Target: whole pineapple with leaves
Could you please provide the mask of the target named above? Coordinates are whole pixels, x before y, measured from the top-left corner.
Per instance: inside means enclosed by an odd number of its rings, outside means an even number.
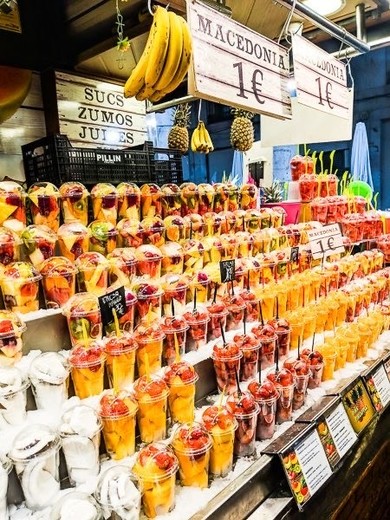
[[[240,109],[233,109],[232,112],[234,116],[231,128],[230,135],[230,141],[233,149],[245,152],[249,150],[252,146],[254,141],[254,130],[252,120],[254,114],[250,112]]]
[[[261,202],[264,203],[274,203],[281,202],[283,199],[283,187],[277,182],[273,182],[271,186],[262,188],[261,198]]]
[[[173,119],[173,126],[170,131],[168,137],[168,149],[175,149],[181,151],[183,154],[187,152],[189,147],[189,135],[188,128],[191,110],[190,105],[188,103],[179,105],[175,108]]]

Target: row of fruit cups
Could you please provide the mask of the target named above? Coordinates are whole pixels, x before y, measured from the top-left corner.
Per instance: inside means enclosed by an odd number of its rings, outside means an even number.
[[[212,211],[216,212],[255,209],[257,205],[257,187],[252,184],[245,184],[240,187],[230,183],[202,184],[198,186],[190,181],[178,186],[172,183],[159,187],[154,184],[146,184],[140,187],[133,183],[122,183],[117,187],[108,183],[97,183],[91,190],[92,210],[94,218],[110,221],[115,224],[119,218],[130,218],[138,220],[145,217],[178,215],[185,216],[192,213],[203,214]],[[10,220],[19,230],[21,225],[26,225],[27,218],[26,200],[30,212],[31,220],[34,224],[44,224],[55,231],[59,228],[61,212],[64,223],[78,221],[87,226],[88,220],[88,205],[89,193],[85,186],[77,182],[66,182],[58,188],[50,182],[39,182],[31,185],[26,193],[20,185],[14,182],[2,181],[0,185],[0,224]]]
[[[357,213],[358,214],[362,214],[366,213],[367,207],[367,200],[361,196],[352,197],[343,195],[335,196],[322,196],[313,199],[310,204],[312,219],[320,222],[323,224],[328,224],[340,221],[345,215]]]

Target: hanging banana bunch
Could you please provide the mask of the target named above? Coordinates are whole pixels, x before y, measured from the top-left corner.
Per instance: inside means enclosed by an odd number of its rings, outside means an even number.
[[[206,154],[213,151],[214,147],[208,131],[205,126],[204,122],[200,120],[197,126],[194,130],[191,137],[191,149],[193,152],[206,153]]]
[[[145,47],[140,59],[127,80],[124,87],[124,97],[134,97],[138,100],[149,100],[155,102],[160,100],[167,94],[175,90],[183,80],[189,68],[192,52],[192,41],[189,27],[184,18],[160,6],[154,7],[153,21]]]

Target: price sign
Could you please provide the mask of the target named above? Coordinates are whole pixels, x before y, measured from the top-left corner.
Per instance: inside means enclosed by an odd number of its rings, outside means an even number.
[[[314,259],[324,258],[331,255],[340,253],[345,251],[340,225],[336,223],[312,230],[307,231],[312,254]]]
[[[220,269],[221,283],[231,282],[235,280],[235,260],[234,259],[230,260],[220,261]]]
[[[125,290],[123,286],[119,288],[104,295],[99,297],[99,303],[101,312],[103,327],[108,327],[115,322],[114,315],[116,313],[118,319],[126,314],[126,301]]]
[[[365,376],[365,383],[373,404],[377,412],[382,413],[389,404],[390,402],[390,382],[387,374],[385,368],[384,364],[380,363],[374,370]]]
[[[297,263],[299,259],[299,246],[294,246],[296,247],[291,247],[290,256],[290,261],[293,263]]]
[[[362,380],[359,379],[351,385],[349,385],[342,397],[342,402],[347,413],[348,417],[355,432],[359,434],[367,427],[376,414],[375,415],[375,410]]]
[[[347,72],[345,64],[344,64],[301,36],[297,35],[293,35],[292,40],[294,71],[298,102],[304,105],[339,116],[346,119],[350,118],[351,114],[349,98],[349,90],[347,86]]]
[[[236,22],[197,0],[187,1],[187,19],[190,25],[193,43],[193,58],[188,77],[189,93],[197,97],[262,114],[266,114],[282,119],[291,118],[291,102],[287,87],[289,72],[289,60],[288,51],[283,47]]]

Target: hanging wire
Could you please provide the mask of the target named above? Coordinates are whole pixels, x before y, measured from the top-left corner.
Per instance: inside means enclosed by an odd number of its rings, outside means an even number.
[[[345,41],[345,37],[347,33],[347,32],[344,26],[343,29],[343,36],[337,56],[338,59],[344,59],[346,63],[346,65],[347,71],[351,82],[351,86],[350,89],[354,89],[354,79],[352,74],[350,62],[351,62],[352,57],[348,57],[348,48],[345,49],[344,53],[344,57],[341,56],[342,49],[346,42]]]
[[[147,3],[148,10],[151,16],[155,16],[154,15],[152,8],[152,0],[148,0]]]
[[[202,99],[199,99],[198,110],[198,123],[201,119],[201,115],[202,103]]]
[[[123,57],[122,53],[126,52],[130,48],[130,43],[128,37],[124,37],[124,29],[125,25],[124,23],[124,19],[119,7],[119,0],[116,0],[116,16],[117,38],[117,50],[122,54],[115,60],[117,61],[119,70],[122,70],[124,67],[124,62],[127,60]]]
[[[297,0],[294,0],[294,2],[290,11],[283,26],[277,42],[279,45],[283,36],[283,34],[290,45],[291,45],[291,41],[289,40],[288,29],[295,11]]]

